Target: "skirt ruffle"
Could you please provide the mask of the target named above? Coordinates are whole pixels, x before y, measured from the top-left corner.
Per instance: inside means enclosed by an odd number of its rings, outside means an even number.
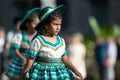
[[[22,71],[24,67],[24,66],[20,60],[16,58],[15,58],[9,66],[7,72],[6,71],[6,76],[10,79],[15,80],[20,76]]]
[[[37,64],[33,66],[32,67],[26,74],[26,79],[31,80],[73,80],[74,78],[73,74],[72,73],[69,69],[69,67],[68,69],[65,65],[61,64]]]

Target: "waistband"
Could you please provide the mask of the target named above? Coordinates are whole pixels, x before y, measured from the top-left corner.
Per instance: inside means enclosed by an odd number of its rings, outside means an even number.
[[[43,57],[39,57],[39,59],[37,59],[37,62],[40,63],[61,63],[61,61],[62,63],[61,58],[53,58]]]
[[[27,53],[28,51],[28,49],[20,49],[20,52],[23,53]]]

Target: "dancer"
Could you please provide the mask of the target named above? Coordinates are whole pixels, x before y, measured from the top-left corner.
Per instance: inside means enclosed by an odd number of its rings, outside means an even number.
[[[16,57],[14,58],[12,62],[8,68],[8,70],[6,74],[7,75],[9,79],[14,80],[16,80],[20,75],[26,62],[26,58],[29,56],[26,54],[32,39],[35,33],[36,32],[34,28],[39,22],[38,13],[42,10],[39,8],[34,8],[30,10],[29,10],[24,17],[20,25],[20,28],[22,32],[18,33],[17,33],[13,39],[12,44],[13,51]]]
[[[24,80],[26,77],[29,80],[73,80],[74,78],[73,74],[72,74],[71,70],[78,76],[79,80],[82,80],[82,78],[81,74],[73,65],[70,61],[67,56],[67,53],[65,49],[66,48],[64,39],[58,35],[61,29],[62,15],[64,11],[64,6],[62,5],[59,6],[55,8],[53,8],[48,6],[48,7],[43,8],[39,16],[40,18],[40,22],[35,28],[39,33],[39,34],[33,41],[28,52],[29,56],[27,63],[19,79],[17,80]],[[36,62],[38,64],[34,65],[32,64]]]

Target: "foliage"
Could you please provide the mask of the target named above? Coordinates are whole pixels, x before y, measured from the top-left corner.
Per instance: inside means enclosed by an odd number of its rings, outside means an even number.
[[[94,43],[95,39],[94,41],[95,37],[101,36],[99,37],[101,37],[105,40],[107,36],[111,36],[115,39],[119,34],[120,36],[120,25],[115,24],[111,25],[105,24],[99,25],[96,19],[94,18],[96,17],[90,16],[89,19],[89,23],[92,30],[94,34],[87,34],[85,37],[85,42],[87,49],[87,62],[88,66],[87,64],[88,79],[91,80],[99,80],[99,74],[97,72],[97,68],[96,70],[97,66],[96,67],[95,63],[96,65],[94,55],[95,41]]]
[[[104,39],[108,36],[112,36],[114,38],[119,35],[120,35],[120,26],[116,24],[114,24],[111,26],[107,24],[102,24],[104,25],[100,26],[95,18],[96,17],[90,16],[89,18],[89,22],[90,26],[92,29],[95,35],[96,36],[100,36]]]

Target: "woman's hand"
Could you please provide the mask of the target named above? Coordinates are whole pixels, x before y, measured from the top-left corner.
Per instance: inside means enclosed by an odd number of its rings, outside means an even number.
[[[107,67],[107,69],[110,65],[110,61],[108,57],[105,61],[105,67]]]
[[[81,74],[77,77],[78,79],[79,80],[83,80],[83,78]]]
[[[83,78],[80,72],[78,71],[76,72],[74,73],[76,73],[75,80],[83,80]]]
[[[29,57],[27,61],[27,63],[25,58],[23,59],[22,60],[23,64],[25,61],[26,63],[24,69],[23,70],[20,77],[19,76],[18,80],[25,80],[25,76],[27,72],[31,67],[35,59],[31,57]]]
[[[22,63],[25,65],[27,61],[26,60],[25,58],[22,58]]]
[[[63,63],[69,67],[78,77],[78,80],[83,80],[83,78],[81,74],[75,67],[68,58],[67,56],[63,56],[62,59]]]
[[[25,76],[23,74],[16,80],[24,80]]]

